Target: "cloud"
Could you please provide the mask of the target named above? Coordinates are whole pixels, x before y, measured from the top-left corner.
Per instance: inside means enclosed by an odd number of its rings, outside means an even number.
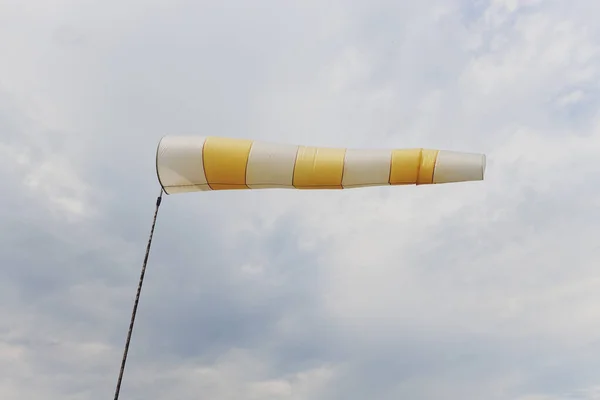
[[[596,213],[600,195],[594,184],[600,147],[597,81],[600,67],[596,2],[587,0],[572,4],[556,1],[299,2],[219,3],[179,1],[78,2],[66,1],[29,5],[7,0],[0,9],[0,162],[5,196],[0,196],[0,395],[12,399],[99,399],[112,395],[158,184],[154,172],[154,150],[164,134],[207,134],[326,146],[371,147],[425,147],[481,152],[489,155],[486,182],[422,187],[357,189],[338,192],[290,191],[227,192],[166,196],[161,210],[121,396],[141,398],[287,399],[448,399],[598,399],[598,301]]]

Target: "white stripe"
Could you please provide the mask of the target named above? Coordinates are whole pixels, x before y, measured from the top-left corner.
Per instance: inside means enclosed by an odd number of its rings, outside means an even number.
[[[248,187],[252,189],[267,188],[294,188],[293,183],[293,175],[298,146],[260,142],[255,141],[252,146],[249,156],[246,174],[246,183]]]
[[[342,185],[344,188],[374,186],[385,185],[389,184],[392,150],[349,149],[346,151]]]
[[[208,191],[212,190],[208,184],[205,184],[201,185],[196,185],[174,186],[165,186],[165,192],[168,194],[187,193],[191,192],[204,191]]]
[[[446,183],[472,181],[479,181],[484,179],[484,175],[486,159],[485,155],[479,154],[467,153],[448,151],[439,151],[434,172],[433,183]]]
[[[205,141],[205,137],[188,136],[167,136],[160,141],[157,153],[157,171],[159,179],[167,194],[211,190],[207,183],[203,165],[202,149]]]

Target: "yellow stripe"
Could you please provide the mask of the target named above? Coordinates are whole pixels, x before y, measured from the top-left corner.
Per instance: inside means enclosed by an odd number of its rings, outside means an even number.
[[[249,154],[253,141],[249,140],[228,138],[208,137],[205,142],[203,149],[204,168],[207,181],[212,190],[243,189],[249,188],[246,184],[246,171]]]
[[[433,174],[438,152],[437,150],[411,149],[392,150],[391,169],[389,183],[393,185],[431,184],[433,180]]]
[[[424,184],[432,184],[436,162],[439,151],[437,150],[431,150],[423,149],[421,155],[421,159],[418,179],[416,185]]]
[[[342,178],[344,166],[345,149],[322,148],[299,146],[296,158],[296,162],[294,170],[293,185],[299,189],[342,189]]]

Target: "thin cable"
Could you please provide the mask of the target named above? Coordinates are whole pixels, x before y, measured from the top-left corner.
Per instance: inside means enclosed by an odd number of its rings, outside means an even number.
[[[156,208],[154,214],[152,225],[144,259],[134,304],[124,350],[119,374],[114,397],[114,400],[118,400],[127,357],[130,344],[140,296],[151,246],[159,209],[162,199],[163,191],[162,189],[156,201]]]

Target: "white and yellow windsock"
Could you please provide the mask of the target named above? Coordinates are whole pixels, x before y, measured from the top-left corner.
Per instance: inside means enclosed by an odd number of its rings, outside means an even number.
[[[421,185],[484,180],[486,155],[427,149],[397,149],[383,150],[328,148],[279,144],[232,138],[187,136],[167,136],[162,138],[157,148],[156,161],[157,176],[166,194],[187,192],[217,190],[279,188],[314,189],[337,189],[394,185]]]

